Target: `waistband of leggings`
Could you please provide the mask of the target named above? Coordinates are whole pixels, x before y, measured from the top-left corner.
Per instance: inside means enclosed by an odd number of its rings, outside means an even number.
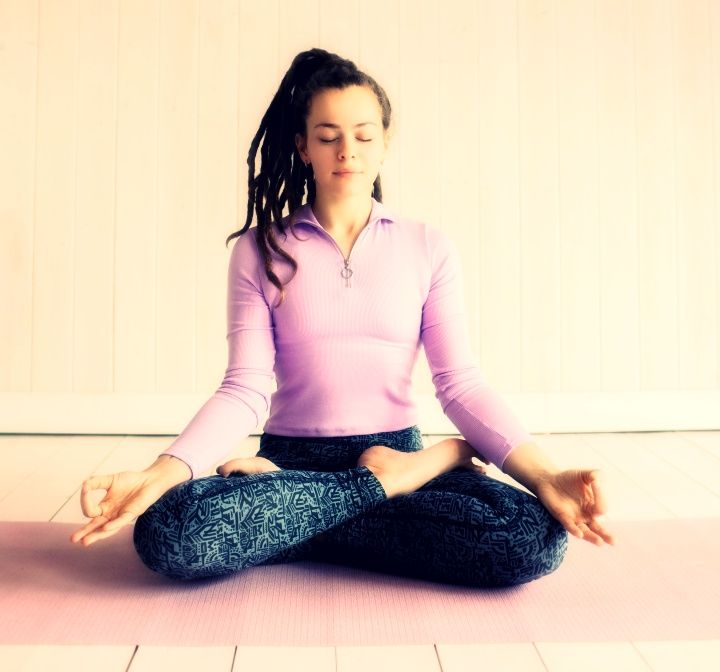
[[[373,433],[341,436],[286,436],[263,432],[262,436],[271,441],[276,440],[286,442],[326,444],[340,445],[351,444],[365,444],[369,441],[380,444],[385,440],[392,439],[399,440],[415,438],[421,440],[422,434],[417,424],[403,429],[382,431]]]

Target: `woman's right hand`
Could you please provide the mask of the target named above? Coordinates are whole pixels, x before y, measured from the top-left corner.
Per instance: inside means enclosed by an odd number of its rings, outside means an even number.
[[[84,515],[93,519],[83,527],[72,534],[70,540],[73,544],[82,541],[82,546],[88,546],[97,541],[113,535],[123,527],[132,523],[174,485],[171,481],[151,469],[144,471],[125,471],[109,475],[99,475],[91,476],[83,482],[81,493],[81,504]],[[107,491],[102,501],[96,503],[90,498],[90,493],[98,488]]]

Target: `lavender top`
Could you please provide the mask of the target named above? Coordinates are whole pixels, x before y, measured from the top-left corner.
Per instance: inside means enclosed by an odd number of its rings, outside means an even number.
[[[229,260],[227,304],[228,365],[222,383],[163,454],[173,455],[188,463],[193,479],[227,456],[257,427],[264,412],[270,411],[262,430],[273,434],[302,437],[355,435],[402,429],[419,423],[418,412],[411,390],[411,374],[420,348],[423,344],[440,406],[462,435],[480,453],[501,469],[510,450],[532,439],[497,393],[489,387],[475,362],[468,336],[460,258],[455,243],[443,232],[419,221],[396,216],[374,198],[370,218],[355,242],[347,264],[334,238],[320,225],[308,203],[293,212],[294,232],[275,229],[279,243],[298,263],[298,271],[290,283],[292,267],[273,252],[273,269],[285,286],[286,300],[278,308],[279,291],[267,278],[257,245],[255,225],[235,240]],[[271,394],[272,381],[277,379],[277,390]],[[290,215],[283,217],[283,225],[289,225]]]

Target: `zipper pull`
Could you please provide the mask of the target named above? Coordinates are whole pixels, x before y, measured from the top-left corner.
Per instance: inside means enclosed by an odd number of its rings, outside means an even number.
[[[344,260],[345,266],[341,271],[341,275],[346,281],[346,287],[350,287],[350,277],[352,276],[353,272],[351,268],[349,268],[349,258]]]

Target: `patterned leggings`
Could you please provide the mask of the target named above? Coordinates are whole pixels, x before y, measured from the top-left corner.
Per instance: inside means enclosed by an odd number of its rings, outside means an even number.
[[[136,520],[132,541],[139,556],[149,568],[164,575],[185,580],[226,575],[248,567],[305,560],[351,565],[369,570],[446,583],[480,587],[510,586],[535,580],[559,568],[568,547],[568,533],[532,494],[467,468],[456,468],[437,477],[412,493],[388,499],[379,481],[367,467],[357,465],[358,456],[371,445],[384,445],[407,453],[423,449],[420,428],[414,426],[401,430],[343,437],[288,437],[262,433],[258,455],[273,461],[282,471],[224,477],[217,475],[188,480],[170,489]]]

